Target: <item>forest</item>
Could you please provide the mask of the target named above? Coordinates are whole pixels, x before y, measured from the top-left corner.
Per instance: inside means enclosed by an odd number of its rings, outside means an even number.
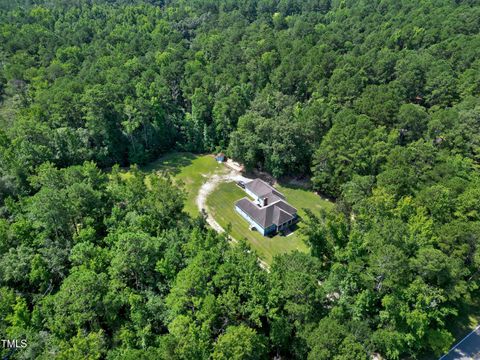
[[[434,359],[448,351],[459,335],[454,327],[466,310],[480,305],[480,1],[476,0],[59,0],[0,0],[0,339],[27,339],[27,348],[0,350],[5,359],[193,359],[253,359],[368,360],[374,355],[387,359]],[[335,211],[306,215],[304,231],[311,253],[294,252],[275,257],[268,272],[260,267],[255,254],[244,241],[232,247],[226,234],[219,235],[207,226],[203,215],[193,218],[183,210],[185,191],[167,175],[157,176],[141,172],[141,166],[172,150],[200,153],[222,151],[248,168],[266,172],[277,178],[310,178],[314,190],[335,200]]]

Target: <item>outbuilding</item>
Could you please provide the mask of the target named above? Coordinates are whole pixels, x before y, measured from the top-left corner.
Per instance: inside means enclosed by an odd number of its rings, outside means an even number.
[[[224,153],[221,152],[219,153],[215,156],[216,161],[219,163],[223,163],[225,161],[226,157]]]

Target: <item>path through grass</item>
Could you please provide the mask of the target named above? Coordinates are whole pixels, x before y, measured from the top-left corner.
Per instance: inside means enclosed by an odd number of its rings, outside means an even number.
[[[176,152],[166,155],[142,168],[142,170],[152,172],[165,171],[174,176],[175,180],[179,181],[183,183],[183,187],[187,193],[187,198],[185,204],[185,211],[194,217],[200,213],[196,206],[195,202],[199,189],[210,175],[226,173],[228,169],[222,164],[218,164],[212,156],[204,155],[195,155],[190,153]]]

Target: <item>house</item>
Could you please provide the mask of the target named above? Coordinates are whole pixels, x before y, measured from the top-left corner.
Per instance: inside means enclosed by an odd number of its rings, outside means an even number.
[[[224,153],[218,153],[215,157],[216,161],[219,163],[220,163],[224,162],[226,157]]]
[[[262,235],[266,235],[286,229],[298,220],[297,210],[287,202],[284,195],[260,179],[255,179],[245,184],[245,191],[253,200],[253,201],[247,197],[242,198],[235,203],[235,209],[241,216],[249,222],[251,227],[259,231]]]

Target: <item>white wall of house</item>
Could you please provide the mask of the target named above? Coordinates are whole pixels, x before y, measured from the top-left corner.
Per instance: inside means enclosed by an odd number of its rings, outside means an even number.
[[[263,228],[259,225],[246,213],[237,206],[235,206],[236,211],[246,220],[254,227],[263,235],[265,235],[265,229]]]

